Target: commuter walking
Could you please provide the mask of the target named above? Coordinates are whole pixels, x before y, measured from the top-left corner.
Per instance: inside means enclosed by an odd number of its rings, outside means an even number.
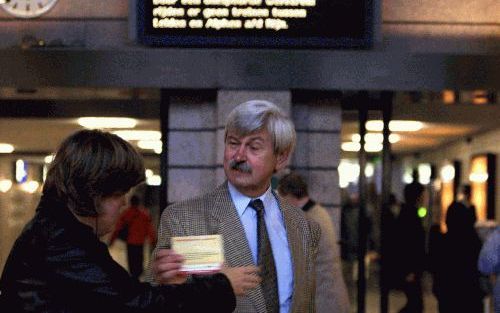
[[[482,299],[484,295],[480,287],[480,274],[477,267],[479,254],[481,247],[481,241],[474,228],[473,219],[468,208],[460,202],[453,202],[447,210],[446,219],[447,232],[437,243],[438,246],[433,249],[432,261],[434,270],[433,285],[433,290],[438,300],[439,310],[440,313],[454,313],[458,312],[477,313],[483,312]]]
[[[127,258],[129,270],[132,277],[139,278],[143,272],[144,254],[144,246],[147,239],[153,248],[156,244],[156,231],[153,226],[150,215],[147,209],[141,206],[140,198],[136,195],[133,195],[130,199],[130,205],[120,216],[110,240],[110,246],[123,232],[123,240],[125,240],[127,245]]]
[[[481,272],[485,275],[490,275],[492,279],[496,280],[496,282],[493,291],[493,299],[494,303],[495,313],[500,313],[500,245],[500,226],[497,226],[493,232],[487,239],[484,244],[480,252],[478,263],[478,267]]]
[[[397,253],[396,259],[398,278],[407,299],[405,306],[398,312],[403,313],[419,313],[423,312],[423,299],[421,282],[425,261],[425,233],[421,219],[418,215],[418,209],[423,200],[424,187],[416,181],[405,186],[404,191],[404,197],[405,203],[402,204],[399,216],[396,221],[395,230],[395,245]]]

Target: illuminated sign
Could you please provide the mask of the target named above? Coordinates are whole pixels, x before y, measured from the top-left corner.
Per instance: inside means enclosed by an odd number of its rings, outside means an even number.
[[[247,48],[370,48],[372,40],[372,0],[137,0],[137,34],[140,43],[153,46],[176,47],[224,47]]]

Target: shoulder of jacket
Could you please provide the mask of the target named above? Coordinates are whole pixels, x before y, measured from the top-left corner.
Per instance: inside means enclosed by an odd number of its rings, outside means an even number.
[[[180,214],[188,212],[195,212],[199,211],[200,212],[205,210],[209,207],[209,203],[211,203],[216,195],[217,189],[208,192],[199,196],[175,202],[171,204],[164,210],[171,214]]]

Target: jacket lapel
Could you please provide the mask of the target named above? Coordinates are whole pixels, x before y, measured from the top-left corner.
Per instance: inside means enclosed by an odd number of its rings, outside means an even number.
[[[227,185],[227,181],[215,190],[215,192],[210,210],[214,219],[218,221],[218,229],[216,233],[222,234],[225,254],[225,261],[227,266],[232,267],[255,265],[253,261],[252,255],[246,238],[245,231],[231,197]],[[248,293],[248,298],[250,298],[258,312],[265,312],[265,301],[261,287],[259,286]]]
[[[303,251],[301,236],[300,232],[302,228],[298,223],[291,212],[290,205],[283,201],[283,199],[273,192],[273,193],[277,200],[282,213],[285,225],[290,252],[292,257],[292,261],[294,276],[293,288],[294,292],[298,290],[301,290],[300,285],[301,287],[300,281],[303,277],[302,273],[303,259],[304,252]],[[292,295],[292,301],[291,312],[293,312],[293,308],[296,307],[296,295]]]

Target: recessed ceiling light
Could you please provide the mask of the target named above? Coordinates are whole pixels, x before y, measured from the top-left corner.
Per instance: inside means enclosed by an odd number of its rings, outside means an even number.
[[[370,143],[383,143],[383,134],[379,133],[367,133],[365,136],[365,142]],[[390,133],[389,138],[390,143],[395,143],[401,140],[401,136],[397,134],[391,134]],[[351,138],[353,142],[360,142],[360,138],[361,138],[359,134],[353,134]]]
[[[109,128],[107,129],[118,128],[134,128],[137,124],[137,120],[131,118],[115,117],[83,117],[78,119],[78,124],[86,128],[93,129],[104,129]]]
[[[147,130],[121,130],[119,131],[114,131],[113,133],[126,140],[160,140],[161,138],[161,132],[159,131]]]
[[[343,151],[350,152],[356,152],[360,150],[360,143],[354,142],[344,142],[341,144],[341,148]]]
[[[48,164],[52,162],[54,160],[55,156],[55,154],[51,154],[44,157],[44,162]]]
[[[142,149],[151,149],[155,151],[155,153],[160,154],[162,151],[162,141],[160,140],[141,140],[137,142],[138,147]]]
[[[0,143],[0,153],[12,153],[14,150],[14,146],[10,144],[6,143]]]
[[[394,120],[389,122],[389,127],[390,131],[399,132],[417,131],[423,128],[424,125],[425,124],[419,121],[401,120]],[[383,120],[370,120],[366,122],[366,129],[369,131],[383,131]]]
[[[6,193],[7,192],[11,189],[12,185],[12,181],[7,179],[3,179],[1,180],[0,181],[0,192]]]

